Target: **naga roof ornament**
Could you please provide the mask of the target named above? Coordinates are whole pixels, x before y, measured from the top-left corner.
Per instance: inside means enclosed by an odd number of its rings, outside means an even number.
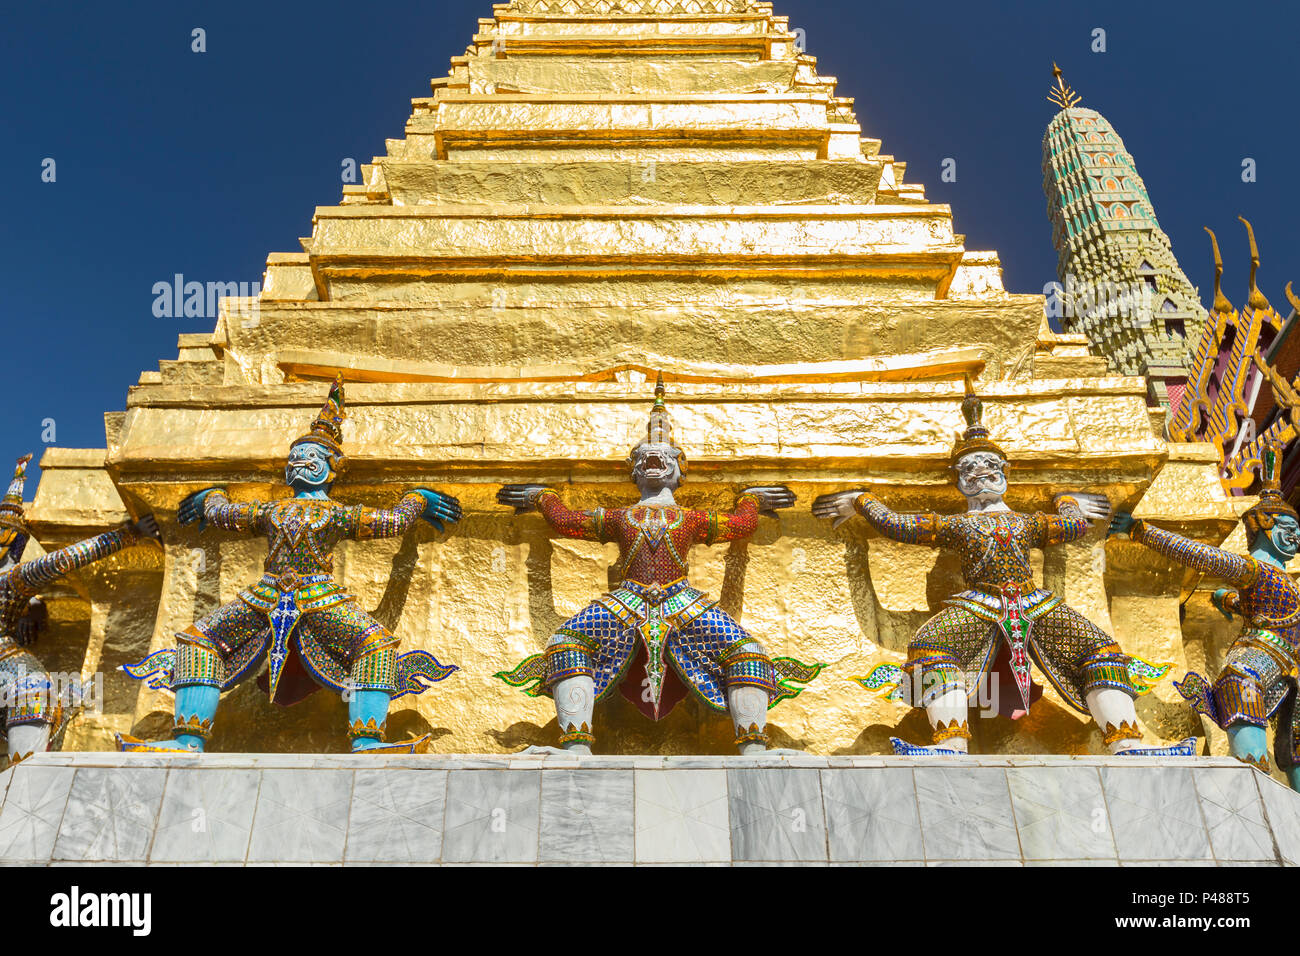
[[[1215,233],[1206,225],[1205,230],[1210,236],[1212,245],[1214,265],[1214,296],[1212,309],[1215,313],[1228,314],[1234,311],[1233,306],[1222,291],[1221,284],[1223,269],[1223,262]]]
[[[1252,309],[1258,309],[1271,310],[1271,305],[1257,285],[1256,278],[1260,260],[1256,241],[1251,223],[1243,217],[1239,216],[1239,220],[1245,225],[1248,233],[1250,253],[1249,293],[1248,304]]]

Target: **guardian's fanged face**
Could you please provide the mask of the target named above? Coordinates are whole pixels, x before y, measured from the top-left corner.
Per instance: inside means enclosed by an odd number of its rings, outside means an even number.
[[[1007,487],[1006,460],[995,453],[987,451],[977,451],[961,457],[955,466],[957,487],[967,499],[1000,498],[1005,494]]]
[[[1287,514],[1276,514],[1274,518],[1273,526],[1268,533],[1272,542],[1279,552],[1288,557],[1294,557],[1300,547],[1300,525],[1295,518]]]
[[[677,450],[670,444],[643,442],[634,449],[630,457],[633,481],[640,487],[648,487],[654,490],[666,488],[675,490],[681,482],[681,470]]]
[[[329,484],[333,479],[329,450],[319,444],[308,442],[292,447],[285,467],[285,482],[292,487],[304,486],[314,488]]]

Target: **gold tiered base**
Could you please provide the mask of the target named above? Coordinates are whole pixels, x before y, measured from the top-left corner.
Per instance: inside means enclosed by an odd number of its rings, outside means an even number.
[[[401,540],[356,542],[338,550],[337,579],[410,649],[425,648],[462,669],[430,692],[396,701],[388,723],[394,734],[435,734],[440,752],[507,753],[558,740],[552,701],[515,692],[492,675],[544,647],[558,625],[610,585],[611,554],[601,545],[554,539],[536,515],[517,519],[493,500],[501,482],[549,482],[571,507],[615,506],[634,498],[623,459],[643,431],[653,375],[661,370],[672,394],[676,439],[690,455],[683,505],[726,509],[745,485],[789,482],[800,503],[746,544],[694,548],[691,579],[743,622],[770,654],[829,663],[818,681],[771,712],[771,745],[824,753],[887,753],[889,737],[926,738],[925,716],[866,692],[849,678],[903,657],[908,638],[960,581],[947,558],[878,539],[857,522],[833,532],[806,510],[823,491],[869,486],[900,510],[961,508],[946,467],[966,376],[977,384],[991,429],[1012,459],[1011,508],[1045,510],[1062,490],[1102,491],[1116,505],[1218,544],[1236,520],[1215,476],[1213,449],[1167,444],[1141,379],[1109,376],[1079,338],[1045,331],[1042,296],[1006,293],[996,253],[966,250],[947,205],[931,203],[879,140],[865,136],[848,100],[768,3],[706,1],[704,13],[661,0],[611,5],[583,0],[576,15],[547,0],[497,4],[451,67],[337,205],[317,208],[301,251],[271,253],[258,299],[225,298],[213,333],[181,336],[179,355],[142,375],[123,412],[106,415],[107,452],[47,451],[33,520],[47,547],[117,519],[124,507],[157,512],[169,541],[165,557],[119,555],[55,602],[56,643],[85,647],[82,672],[106,672],[106,712],[79,718],[66,747],[108,749],[114,732],[161,735],[171,723],[171,699],[111,671],[171,643],[175,633],[261,575],[264,543],[175,525],[176,504],[195,489],[223,483],[236,500],[279,497],[284,455],[340,371],[349,384],[344,443],[352,466],[333,494],[345,501],[392,504],[412,485],[432,485],[461,499],[466,518],[446,537],[424,527]],[[1052,551],[1039,576],[1137,655],[1212,670],[1225,627],[1195,579],[1097,531],[1080,545]],[[247,686],[222,701],[222,750],[319,752],[336,746],[345,705],[326,693],[282,711]],[[688,699],[655,724],[617,694],[594,712],[605,753],[732,753],[732,725]],[[1102,753],[1101,734],[1048,690],[1029,721],[973,720],[972,748],[985,753]],[[1195,731],[1193,717],[1172,689],[1161,685],[1138,705],[1145,738],[1175,741]]]

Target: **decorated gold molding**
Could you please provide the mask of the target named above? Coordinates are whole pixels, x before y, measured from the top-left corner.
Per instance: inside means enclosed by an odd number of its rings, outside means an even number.
[[[758,5],[749,0],[510,0],[508,11],[514,13],[527,13],[536,15],[577,14],[604,16],[631,14],[675,15],[690,14],[729,14],[749,12],[764,5],[770,11],[770,4]]]
[[[666,382],[689,382],[702,384],[860,382],[958,380],[967,375],[978,375],[986,365],[981,349],[966,348],[905,355],[894,355],[853,360],[775,365],[741,365],[691,361],[645,352],[638,358],[610,365],[486,366],[465,366],[364,357],[324,351],[293,349],[277,352],[276,364],[289,376],[300,378],[332,379],[337,373],[354,382],[432,382],[492,383],[503,382],[614,382],[626,379],[629,371],[651,376],[661,372]],[[619,349],[624,354],[640,350]]]

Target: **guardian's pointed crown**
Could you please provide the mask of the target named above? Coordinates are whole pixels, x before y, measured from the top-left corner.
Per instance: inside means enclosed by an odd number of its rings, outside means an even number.
[[[658,374],[655,391],[655,400],[647,426],[647,440],[656,443],[672,444],[672,420],[666,408],[665,397],[665,387],[661,373]]]
[[[955,466],[962,457],[973,452],[984,451],[995,453],[1005,460],[1007,456],[1001,448],[989,438],[989,431],[982,422],[983,403],[973,391],[968,381],[966,395],[961,406],[962,413],[967,425],[961,437],[956,440],[950,459],[950,464]]]
[[[306,443],[315,443],[323,446],[330,451],[334,470],[341,473],[346,464],[346,458],[343,448],[342,424],[346,416],[343,376],[339,374],[332,385],[327,399],[320,412],[312,423],[309,432],[294,440],[290,448]]]
[[[1271,529],[1275,515],[1288,515],[1300,522],[1300,514],[1284,499],[1281,487],[1281,448],[1274,444],[1270,444],[1264,447],[1261,457],[1261,488],[1259,494],[1259,502],[1247,511],[1243,516],[1243,520],[1249,533],[1253,534]]]
[[[651,410],[647,426],[646,438],[642,439],[633,449],[633,456],[637,449],[646,444],[667,444],[674,450],[680,470],[684,475],[686,468],[686,454],[676,443],[673,438],[673,423],[665,402],[665,387],[661,371],[657,376],[654,405]]]
[[[29,453],[20,457],[17,461],[13,477],[6,493],[0,504],[0,527],[22,532],[26,532],[24,513],[24,490],[27,467],[33,456]]]

